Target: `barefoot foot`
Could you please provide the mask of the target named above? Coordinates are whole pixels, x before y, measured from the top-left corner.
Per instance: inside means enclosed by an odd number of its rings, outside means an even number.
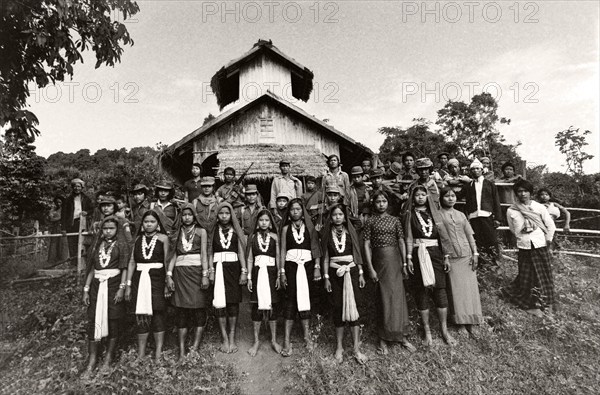
[[[458,342],[447,332],[445,333],[442,334],[442,335],[446,343],[450,346],[454,346],[458,344]]]
[[[337,363],[339,363],[343,362],[343,349],[336,349],[335,355],[335,359]]]
[[[413,353],[417,351],[416,347],[409,342],[408,340],[404,339],[400,342],[400,345],[411,353]]]
[[[284,357],[290,357],[292,354],[292,348],[290,343],[284,343],[283,350],[282,348],[281,355]]]
[[[229,353],[236,353],[238,351],[238,347],[236,343],[235,342],[231,342],[229,348]]]
[[[364,354],[357,350],[355,350],[354,355],[355,360],[360,364],[363,365],[368,361],[368,357]]]
[[[220,347],[219,346],[219,351],[223,353],[229,353],[229,342],[227,341],[223,341]]]
[[[543,315],[542,311],[539,309],[530,309],[526,311],[527,313],[541,318]]]
[[[433,342],[431,333],[429,329],[426,329],[425,332],[423,343],[424,346],[429,347],[431,346]]]
[[[272,349],[278,354],[280,354],[282,351],[282,346],[278,343],[276,341],[272,341],[271,344]]]
[[[256,356],[260,345],[260,342],[255,342],[251,348],[246,352],[252,357]]]
[[[389,353],[388,347],[385,341],[384,340],[380,340],[379,343],[379,345],[377,349],[377,352],[382,355],[388,355]]]

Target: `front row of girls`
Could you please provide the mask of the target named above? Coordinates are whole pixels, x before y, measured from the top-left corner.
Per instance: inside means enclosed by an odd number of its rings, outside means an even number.
[[[119,320],[126,314],[123,300],[130,301],[135,312],[138,337],[138,357],[143,359],[150,330],[155,339],[155,358],[160,359],[164,340],[166,299],[171,296],[171,303],[176,309],[180,357],[184,357],[188,329],[193,328],[193,340],[190,352],[197,352],[207,320],[207,311],[212,303],[223,340],[219,350],[229,354],[237,351],[236,330],[243,284],[250,290],[255,342],[247,352],[253,356],[259,351],[261,323],[268,322],[272,349],[284,356],[292,355],[291,333],[295,319],[301,320],[306,347],[313,347],[308,325],[311,312],[310,282],[324,279],[324,286],[331,298],[337,345],[334,359],[342,361],[344,329],[349,325],[352,336],[354,357],[361,365],[368,359],[360,350],[359,308],[365,283],[365,270],[377,286],[377,323],[380,353],[387,354],[389,342],[397,342],[412,352],[416,348],[407,340],[409,321],[403,276],[409,278],[423,323],[425,346],[432,343],[428,306],[430,297],[437,310],[443,338],[449,344],[456,343],[446,330],[450,294],[452,308],[451,319],[465,331],[471,331],[471,326],[483,322],[475,272],[478,257],[472,230],[464,214],[452,208],[457,198],[450,188],[441,191],[442,211],[430,208],[425,188],[417,186],[413,191],[404,229],[399,218],[387,214],[388,196],[380,191],[373,195],[373,214],[366,223],[361,242],[343,204],[332,205],[320,238],[300,199],[291,199],[279,233],[272,214],[265,208],[258,212],[254,232],[246,238],[229,203],[223,202],[217,207],[217,222],[208,230],[201,227],[193,204],[184,205],[178,216],[179,230],[169,238],[163,233],[164,214],[158,210],[149,210],[142,216],[142,224],[130,255],[127,240],[117,218],[110,216],[104,219],[100,227],[102,232],[93,249],[84,294],[84,302],[88,305],[90,357],[88,371],[94,368],[97,358],[98,342],[107,336],[108,346],[104,366],[108,367],[115,347]],[[283,346],[277,342],[276,321],[281,316],[285,321]]]

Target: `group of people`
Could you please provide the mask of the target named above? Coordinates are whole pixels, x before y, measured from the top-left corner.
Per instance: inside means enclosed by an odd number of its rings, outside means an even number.
[[[313,347],[310,331],[311,310],[325,298],[336,332],[335,360],[342,362],[344,329],[348,326],[352,335],[353,357],[362,365],[369,359],[361,350],[360,325],[365,316],[364,305],[375,307],[379,352],[387,354],[389,342],[395,342],[412,352],[417,349],[408,341],[409,318],[406,293],[412,294],[422,322],[424,346],[433,344],[429,322],[430,304],[435,307],[444,341],[451,346],[457,343],[448,330],[448,321],[459,326],[459,331],[476,336],[475,326],[483,322],[476,270],[480,264],[494,265],[497,254],[495,228],[503,218],[496,185],[484,176],[484,164],[477,158],[470,165],[470,178],[457,173],[454,158],[443,161],[437,170],[429,158],[412,159],[405,154],[402,168],[391,165],[392,179],[385,180],[385,170],[371,165],[371,160],[351,169],[351,176],[342,171],[336,154],[327,158],[328,170],[321,180],[307,176],[305,185],[290,173],[290,162],[280,161],[281,174],[273,180],[269,202],[264,205],[256,185],[236,182],[234,168],[224,169],[224,184],[215,192],[215,177],[200,175],[200,166],[194,163],[191,180],[184,185],[186,201],[173,201],[174,186],[166,181],[155,184],[156,202],[149,202],[149,188],[139,183],[131,190],[135,204],[124,212],[110,195],[98,200],[101,217],[93,226],[98,230],[88,256],[88,267],[83,300],[88,307],[89,371],[97,364],[99,340],[109,339],[104,367],[110,364],[126,302],[135,313],[139,358],[144,358],[149,332],[153,332],[156,359],[161,358],[168,305],[174,306],[179,338],[179,356],[185,357],[187,335],[193,332],[191,352],[198,351],[209,312],[215,313],[222,339],[219,350],[225,353],[237,352],[236,328],[243,287],[249,291],[254,329],[254,342],[248,353],[253,356],[259,351],[261,323],[268,324],[272,349],[284,357],[292,354],[291,332],[296,319],[301,322],[306,347]],[[533,187],[527,180],[516,178],[512,187],[516,201],[507,211],[506,220],[518,243],[519,273],[513,284],[503,290],[507,297],[536,316],[552,309],[554,298],[552,274],[548,249],[556,228],[549,211],[543,204],[532,201]],[[376,301],[364,301],[366,281],[376,284]],[[277,339],[278,320],[284,320],[283,345]],[[80,197],[72,209],[92,210]],[[461,209],[454,208],[459,198],[466,202]],[[74,195],[77,191],[80,180],[74,180]],[[71,226],[77,226],[74,212]]]

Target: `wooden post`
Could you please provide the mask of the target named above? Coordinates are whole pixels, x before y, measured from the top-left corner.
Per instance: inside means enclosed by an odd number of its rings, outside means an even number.
[[[78,235],[77,266],[78,281],[78,285],[81,285],[83,278],[83,274],[85,266],[83,260],[82,256],[83,242],[83,231],[86,227],[86,216],[80,216],[80,223]]]

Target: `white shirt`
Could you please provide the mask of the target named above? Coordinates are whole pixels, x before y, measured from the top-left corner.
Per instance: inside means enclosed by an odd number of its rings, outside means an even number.
[[[81,212],[82,212],[82,208],[81,195],[77,195],[73,197],[74,204],[73,219],[75,220],[80,218]]]
[[[489,217],[493,214],[490,212],[485,210],[481,210],[482,189],[484,177],[480,176],[479,178],[474,180],[474,184],[475,188],[477,205],[477,211],[469,214],[469,218],[484,217]]]
[[[508,225],[511,231],[517,238],[517,247],[520,249],[531,249],[533,243],[533,248],[539,248],[547,246],[546,241],[553,238],[556,228],[554,223],[550,215],[543,204],[533,201],[531,201],[530,207],[535,212],[540,214],[544,223],[548,230],[548,234],[546,236],[542,229],[538,227],[533,232],[527,233],[522,232],[525,222],[523,215],[519,211],[509,208],[507,211],[507,219]]]

